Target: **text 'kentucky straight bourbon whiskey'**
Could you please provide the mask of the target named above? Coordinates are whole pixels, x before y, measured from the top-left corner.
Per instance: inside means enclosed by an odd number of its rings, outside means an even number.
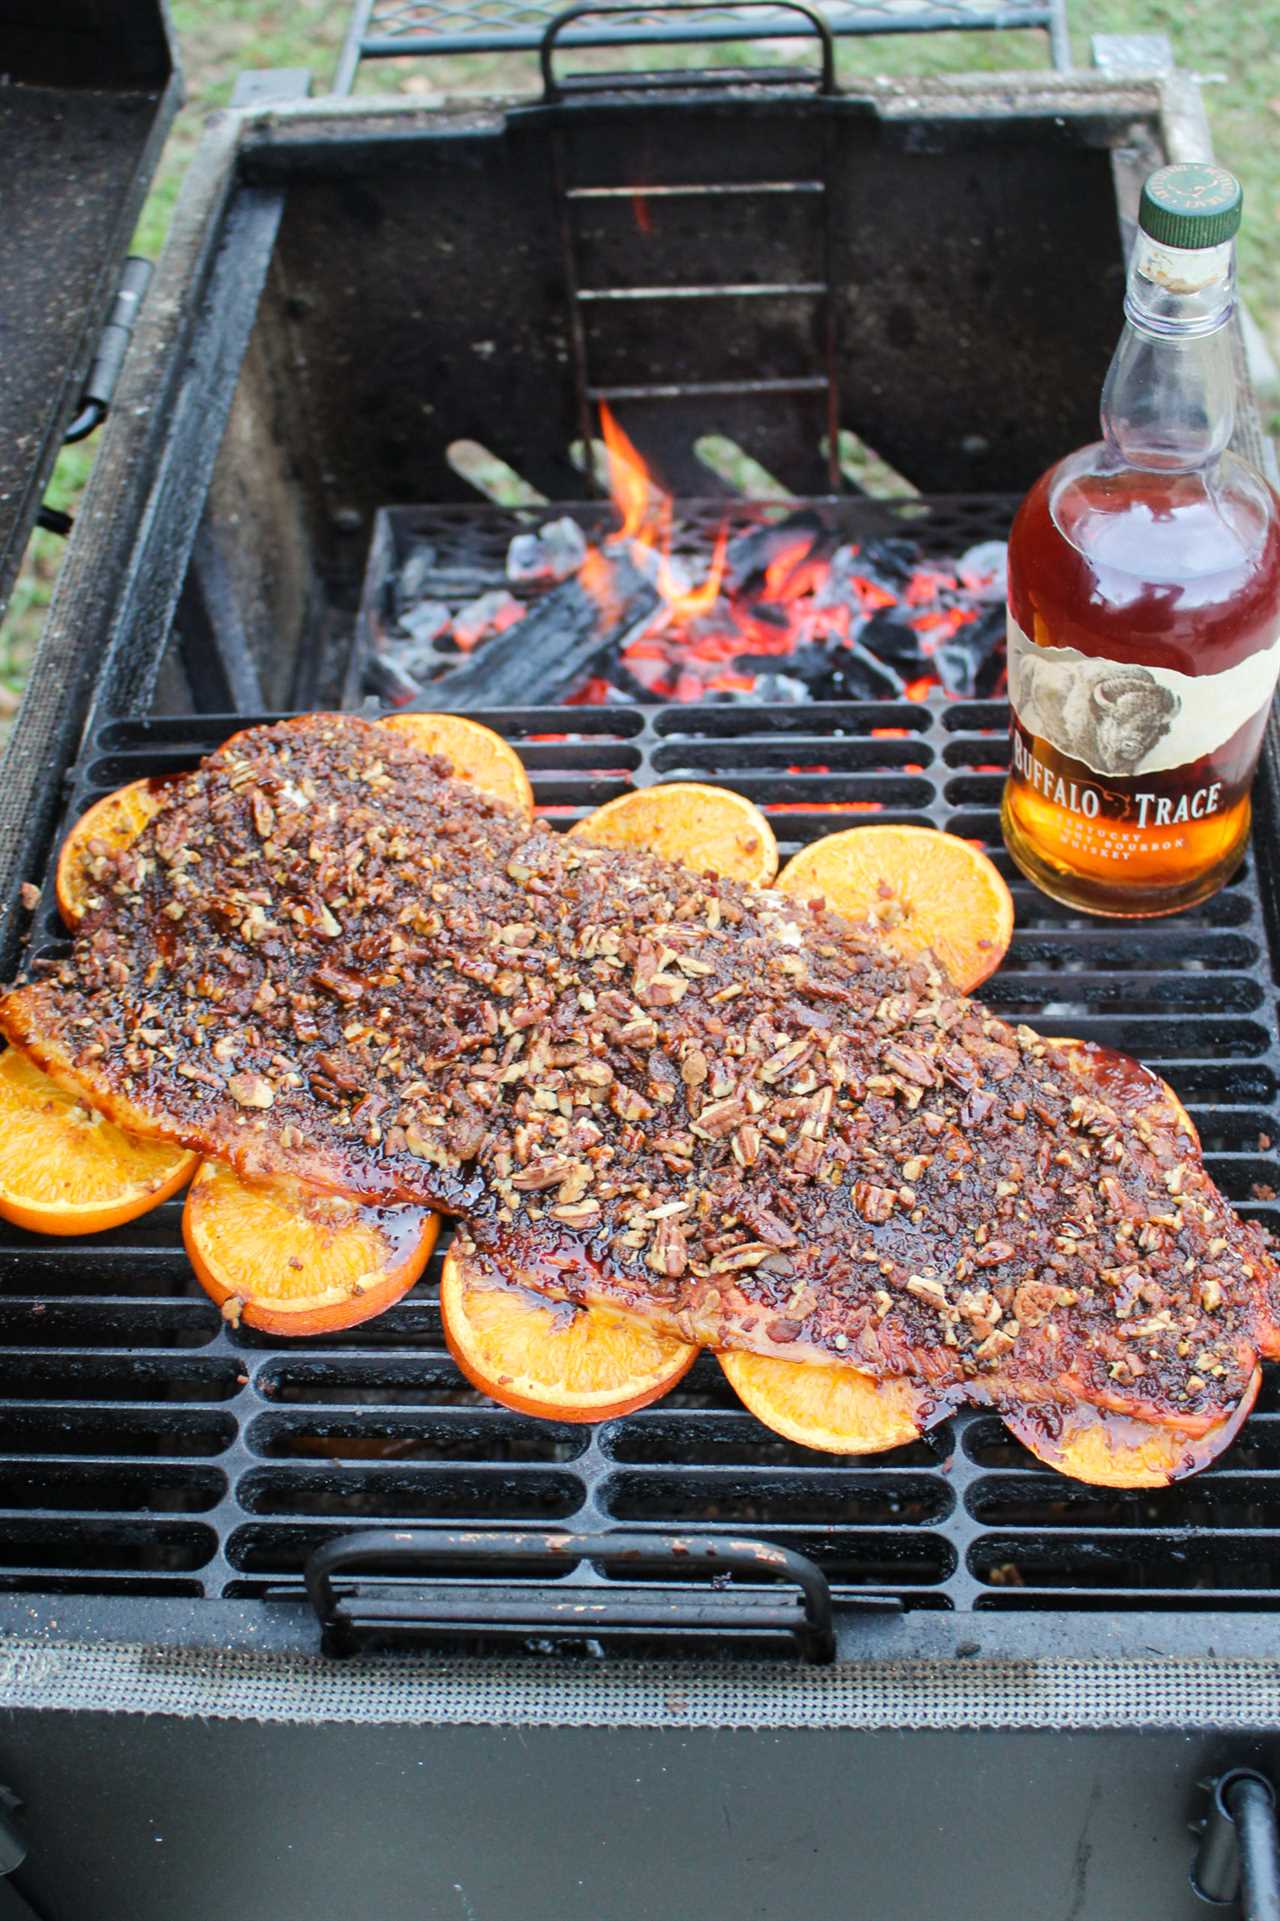
[[[1146,182],[1125,298],[1126,324],[1102,393],[1103,440],[1061,460],[1032,487],[1016,518],[1009,549],[1008,663],[1012,740],[1002,819],[1008,848],[1021,870],[1054,898],[1095,913],[1136,917],[1169,913],[1204,899],[1224,883],[1243,857],[1250,821],[1250,788],[1280,667],[1280,509],[1265,479],[1227,449],[1233,428],[1234,368],[1228,323],[1234,306],[1233,238],[1240,222],[1241,192],[1233,176],[1211,165],[1162,168]]]

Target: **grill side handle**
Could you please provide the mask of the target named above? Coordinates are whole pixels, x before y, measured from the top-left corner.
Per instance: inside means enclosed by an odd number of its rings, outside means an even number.
[[[1238,1898],[1244,1921],[1280,1921],[1280,1833],[1277,1829],[1276,1793],[1270,1779],[1250,1767],[1233,1768],[1208,1784],[1209,1804],[1205,1819],[1197,1828],[1200,1840],[1191,1876],[1192,1889],[1203,1902],[1218,1907],[1235,1906]]]
[[[619,1530],[591,1534],[560,1531],[421,1528],[355,1530],[321,1545],[309,1557],[304,1581],[329,1654],[346,1655],[368,1636],[419,1639],[496,1634],[521,1638],[549,1633],[593,1638],[615,1634],[791,1636],[810,1663],[830,1663],[835,1651],[832,1596],[826,1577],[813,1561],[790,1549],[756,1539]],[[672,1583],[545,1579],[583,1562],[671,1577]],[[696,1586],[687,1580],[693,1567],[750,1578],[753,1586]],[[895,1615],[901,1606],[894,1597],[867,1596],[852,1604]],[[529,1572],[528,1584],[511,1578],[512,1566]]]
[[[692,39],[700,44],[737,37],[741,31],[740,15],[748,9],[776,16],[780,13],[800,15],[812,27],[821,56],[820,74],[816,75],[818,92],[826,97],[836,94],[835,49],[832,28],[823,13],[803,0],[735,0],[735,16],[730,25],[711,17],[718,11],[714,5],[688,5],[685,0],[657,0],[657,4],[640,7],[622,0],[579,0],[553,17],[542,35],[539,51],[545,103],[557,102],[574,89],[574,79],[558,80],[552,59],[559,36],[576,21],[586,18],[642,18],[651,23],[655,14],[673,17],[665,36],[650,24],[645,37],[655,40],[665,37],[672,43]],[[608,76],[613,91],[621,84],[634,88],[681,87],[733,84],[729,77],[718,77],[714,68],[668,75],[645,73]],[[789,24],[771,19],[768,27],[753,30],[753,38],[786,37]],[[698,28],[677,24],[681,15],[702,15]],[[599,75],[585,77],[585,90],[601,85]],[[624,45],[628,38],[625,28],[618,31],[617,42]],[[768,79],[768,70],[761,69],[757,79]]]

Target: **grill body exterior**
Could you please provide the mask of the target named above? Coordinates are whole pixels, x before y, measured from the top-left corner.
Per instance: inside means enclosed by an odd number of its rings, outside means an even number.
[[[521,1421],[464,1390],[442,1343],[433,1276],[389,1314],[332,1342],[279,1343],[227,1325],[190,1276],[173,1208],[79,1245],[0,1232],[0,1684],[8,1781],[26,1804],[29,1897],[45,1916],[534,1916],[872,1913],[1188,1917],[1200,1911],[1186,1879],[1198,1779],[1233,1764],[1275,1769],[1280,1700],[1272,1655],[1280,1571],[1280,1406],[1274,1381],[1223,1465],[1160,1497],[1081,1489],[1040,1470],[981,1412],[876,1463],[825,1461],[763,1433],[701,1360],[672,1401],[594,1430]],[[643,388],[627,430],[678,493],[712,493],[697,444],[710,418],[790,490],[866,526],[901,526],[936,554],[1004,530],[1010,499],[1063,447],[1087,437],[1114,325],[1096,290],[1123,277],[1123,231],[1145,166],[1204,145],[1186,83],[1027,75],[887,88],[857,100],[805,84],[416,109],[303,103],[221,115],[198,154],[108,428],[0,785],[0,852],[7,890],[46,873],[60,824],[121,782],[188,766],[248,719],[342,700],[373,516],[388,505],[459,517],[467,490],[443,450],[474,440],[554,502],[583,491],[569,450],[586,396]],[[1263,757],[1254,852],[1235,884],[1178,923],[1137,930],[1081,924],[1019,885],[1014,949],[983,995],[1000,1013],[1139,1053],[1173,1082],[1198,1122],[1214,1177],[1239,1207],[1274,1225],[1280,1131],[1277,880],[1280,772],[1274,728]],[[995,846],[1008,724],[1002,703],[935,700],[761,708],[500,709],[484,716],[521,749],[540,805],[565,822],[629,787],[669,779],[719,780],[768,806],[784,852],[862,817],[931,823]],[[786,1638],[729,1623],[733,1593],[684,1569],[526,1568],[500,1549],[513,1529],[761,1540],[813,1561],[833,1596],[835,1662],[806,1667]],[[485,1536],[486,1557],[448,1577],[385,1573],[387,1594],[431,1593],[431,1644],[326,1654],[302,1584],[309,1553],[341,1533],[426,1525]],[[573,300],[679,274],[715,203],[728,273],[813,292],[729,299],[718,332],[683,298]],[[831,500],[830,428],[850,424],[923,491],[899,504]],[[1052,192],[1079,206],[1080,258],[1050,261],[1034,289],[1003,270]],[[500,1618],[514,1595],[584,1611],[568,1648]],[[674,1630],[608,1634],[610,1601],[650,1580]],[[31,924],[9,909],[6,965],[58,939],[49,889]],[[764,177],[822,191],[729,217]],[[911,248],[927,243],[954,298],[936,313]],[[671,252],[636,260],[653,208]]]

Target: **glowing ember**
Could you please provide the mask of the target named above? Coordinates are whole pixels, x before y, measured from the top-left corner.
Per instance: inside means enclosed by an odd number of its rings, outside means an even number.
[[[662,701],[691,702],[923,701],[939,692],[953,698],[992,698],[1003,689],[1005,543],[989,539],[946,561],[924,553],[916,534],[905,531],[856,542],[840,539],[840,515],[801,505],[780,519],[762,520],[740,506],[708,542],[698,521],[684,520],[613,413],[601,407],[600,425],[616,528],[594,536],[560,507],[539,529],[524,521],[508,552],[505,581],[489,580],[475,563],[456,564],[426,543],[410,551],[384,593],[393,624],[384,622],[381,602],[372,612],[382,697],[404,703],[439,678],[442,695],[461,652],[473,649],[477,668],[501,661],[507,680],[518,676],[530,699],[558,697],[575,706]],[[463,606],[451,583],[464,577],[473,597]],[[905,728],[873,729],[873,738],[906,738]],[[638,196],[635,216],[643,222],[651,212]]]
[[[811,699],[924,699],[938,688],[956,697],[996,693],[1001,675],[1000,543],[986,543],[949,567],[924,559],[906,538],[841,545],[818,514],[802,509],[780,524],[760,525],[730,539],[722,524],[702,578],[686,549],[673,553],[675,517],[672,499],[653,478],[636,447],[607,407],[600,408],[610,493],[621,524],[592,554],[580,577],[593,593],[599,591],[591,563],[620,548],[654,586],[661,602],[650,626],[621,649],[615,674],[596,672],[573,696],[575,704],[595,704],[624,698],[676,701],[752,699],[788,703]]]

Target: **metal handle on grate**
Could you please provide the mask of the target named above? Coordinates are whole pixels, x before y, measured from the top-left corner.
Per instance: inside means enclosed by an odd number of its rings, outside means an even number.
[[[304,1579],[328,1653],[350,1653],[361,1636],[532,1635],[689,1634],[794,1636],[805,1658],[817,1664],[834,1659],[833,1601],[826,1577],[813,1561],[789,1549],[754,1539],[620,1530],[603,1533],[422,1528],[356,1530],[319,1546],[309,1558]],[[498,1580],[514,1562],[540,1565],[540,1571],[588,1561],[685,1578],[692,1567],[790,1581],[798,1594],[644,1583],[573,1583],[527,1586]],[[478,1577],[474,1585],[454,1580],[434,1586],[404,1582],[403,1575],[456,1576],[462,1569]],[[857,1597],[851,1604],[880,1612],[898,1612],[894,1597]],[[334,1581],[363,1571],[367,1577],[338,1589]]]
[[[551,19],[540,40],[539,55],[546,102],[563,99],[564,87],[555,77],[552,55],[561,32],[584,16],[689,15],[717,11],[713,5],[684,4],[682,0],[637,0],[636,4],[610,4],[608,0],[580,0]],[[735,14],[748,10],[801,15],[811,25],[820,42],[821,62],[818,90],[823,95],[835,93],[835,41],[828,21],[819,11],[800,0],[733,0]],[[610,85],[615,91],[619,83],[635,88],[673,86],[687,88],[717,81],[714,68],[673,75],[647,74],[610,75]],[[707,41],[740,37],[730,29],[702,25],[696,38]],[[791,23],[780,21],[775,31],[751,35],[760,39],[795,37],[787,32]],[[768,69],[762,69],[752,77],[763,83],[772,78]],[[686,39],[689,29],[672,29],[672,40]],[[724,85],[742,77],[726,75]],[[600,76],[592,75],[591,84],[600,85]]]

